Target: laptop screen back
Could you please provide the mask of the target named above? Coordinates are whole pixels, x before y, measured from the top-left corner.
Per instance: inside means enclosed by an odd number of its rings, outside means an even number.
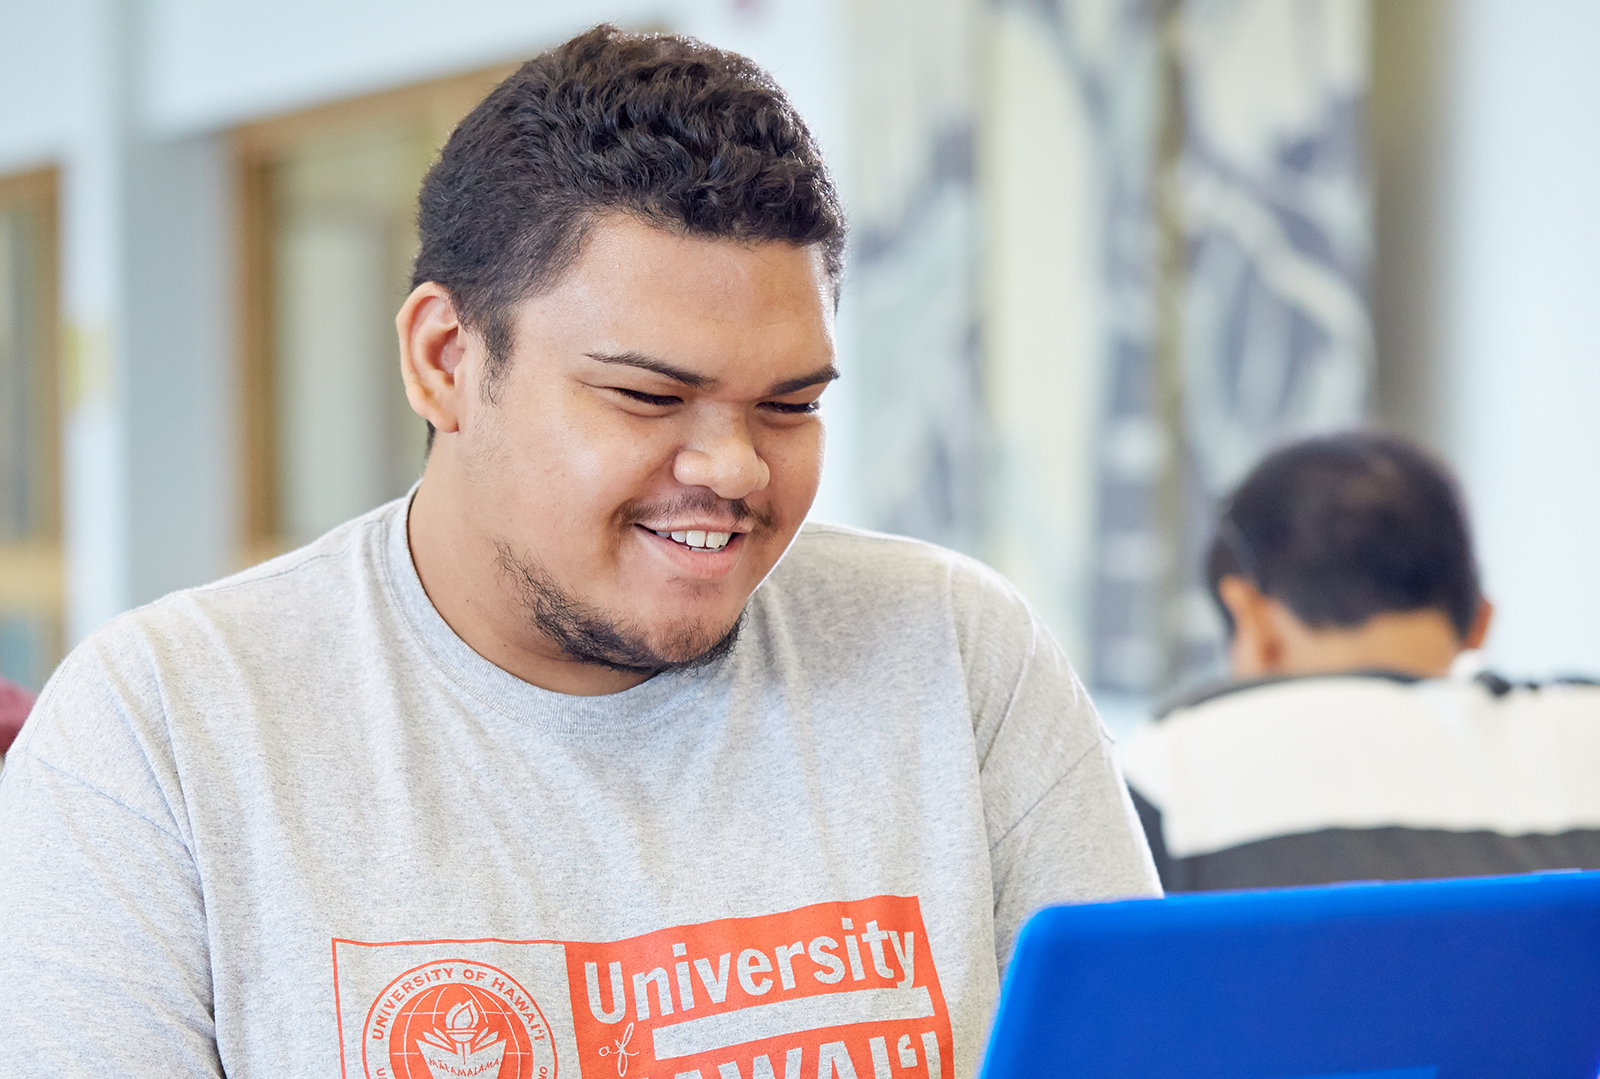
[[[983,1072],[984,1079],[1133,1077],[1144,1079],[1495,1079],[1518,1077],[1594,1079],[1600,1070],[1600,873],[1564,872],[1511,877],[1203,894],[1046,909],[1024,926],[1007,974]]]

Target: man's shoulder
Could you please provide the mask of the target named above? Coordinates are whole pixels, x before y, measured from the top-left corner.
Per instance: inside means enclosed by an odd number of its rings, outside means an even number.
[[[819,596],[869,596],[881,600],[942,597],[958,605],[973,603],[1019,604],[1020,598],[1011,584],[995,570],[968,555],[923,540],[827,523],[807,522],[769,580],[787,590],[803,590]]]
[[[924,541],[828,524],[808,524],[759,592],[754,607],[758,622],[781,623],[803,647],[826,650],[829,656],[851,655],[874,663],[959,664],[971,692],[981,695],[977,686],[1004,692],[1048,635],[1024,599],[1001,574],[969,556]]]
[[[1542,683],[1512,683],[1492,675],[1422,678],[1385,670],[1358,671],[1213,683],[1182,694],[1155,709],[1155,729],[1265,724],[1279,727],[1290,720],[1302,727],[1324,723],[1336,729],[1347,729],[1352,716],[1379,722],[1402,722],[1410,719],[1429,724],[1466,715],[1481,721],[1519,724],[1540,716],[1600,720],[1600,686],[1587,679],[1563,679]]]
[[[107,621],[84,638],[54,671],[18,741],[18,747],[75,776],[120,774],[125,784],[137,785],[120,760],[171,761],[168,746],[177,715],[188,732],[219,724],[225,703],[256,698],[280,682],[302,680],[329,668],[330,656],[347,666],[362,660],[341,642],[382,637],[364,629],[361,611],[371,611],[381,584],[384,528],[392,504],[339,526],[311,544],[216,581],[173,593]]]
[[[1393,672],[1376,670],[1210,682],[1180,693],[1155,707],[1154,718],[1160,725],[1220,721],[1259,714],[1278,715],[1315,716],[1327,713],[1336,715],[1357,704],[1363,707],[1411,708],[1419,704],[1415,689],[1422,679]]]
[[[313,542],[217,580],[174,592],[113,618],[88,635],[77,650],[109,657],[130,652],[170,654],[179,647],[193,654],[206,652],[208,643],[237,651],[244,640],[297,638],[314,634],[322,623],[346,623],[381,571],[383,536],[394,503],[340,525]]]
[[[941,564],[971,562],[967,557],[953,550],[916,538],[827,522],[807,521],[800,530],[788,556],[819,554],[885,564]]]
[[[1130,781],[1149,797],[1198,784],[1234,794],[1240,789],[1240,775],[1280,774],[1287,777],[1361,774],[1370,778],[1382,774],[1392,787],[1410,787],[1421,772],[1480,777],[1542,759],[1557,769],[1564,751],[1600,744],[1600,687],[1576,684],[1496,688],[1480,679],[1460,677],[1422,679],[1386,672],[1368,671],[1233,683],[1181,699],[1138,728],[1119,755]]]
[[[1216,682],[1183,693],[1158,706],[1119,749],[1119,758],[1130,784],[1160,805],[1169,801],[1173,790],[1183,785],[1176,777],[1193,773],[1206,785],[1226,790],[1229,782],[1224,776],[1270,770],[1366,744],[1374,732],[1392,731],[1428,707],[1416,690],[1417,680],[1378,671]]]
[[[1568,857],[1562,844],[1523,846],[1524,838],[1600,830],[1600,800],[1588,778],[1588,764],[1600,750],[1600,688],[1580,685],[1494,686],[1466,677],[1419,679],[1376,672],[1301,677],[1232,685],[1226,692],[1200,694],[1140,728],[1118,754],[1128,783],[1160,814],[1162,840],[1171,857],[1214,859],[1188,867],[1187,887],[1263,887],[1370,876],[1400,877],[1509,872]]]

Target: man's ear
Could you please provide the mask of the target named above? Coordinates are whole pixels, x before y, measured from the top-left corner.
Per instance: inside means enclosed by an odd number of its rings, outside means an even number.
[[[1494,612],[1493,604],[1485,598],[1481,598],[1470,627],[1462,642],[1463,649],[1474,650],[1481,648],[1487,635]]]
[[[468,344],[468,332],[461,326],[448,290],[436,283],[426,281],[411,292],[396,316],[403,379],[408,400],[414,411],[429,422],[439,433],[452,433],[459,429],[466,400],[465,372],[461,364]]]
[[[1228,649],[1232,676],[1239,679],[1263,677],[1278,672],[1283,662],[1284,642],[1277,619],[1272,616],[1272,601],[1245,577],[1230,574],[1222,577],[1218,584],[1218,594],[1233,620],[1234,633]]]

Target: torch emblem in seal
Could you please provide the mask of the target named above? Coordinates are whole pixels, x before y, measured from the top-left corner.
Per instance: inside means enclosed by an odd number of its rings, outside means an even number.
[[[368,1014],[363,1039],[363,1061],[368,1079],[556,1079],[556,1059],[549,1028],[536,1002],[521,984],[499,968],[467,960],[444,960],[412,969],[394,979],[380,994]]]

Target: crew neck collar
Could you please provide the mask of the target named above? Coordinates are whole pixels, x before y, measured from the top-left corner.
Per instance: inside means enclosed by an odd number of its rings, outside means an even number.
[[[697,695],[726,677],[731,655],[695,671],[662,673],[626,690],[598,696],[571,695],[544,689],[521,679],[490,662],[459,637],[438,612],[424,590],[413,561],[409,545],[407,522],[416,486],[406,495],[390,505],[384,515],[380,561],[384,587],[419,645],[439,671],[465,693],[488,709],[558,734],[581,735],[638,729],[667,718],[685,698]]]

